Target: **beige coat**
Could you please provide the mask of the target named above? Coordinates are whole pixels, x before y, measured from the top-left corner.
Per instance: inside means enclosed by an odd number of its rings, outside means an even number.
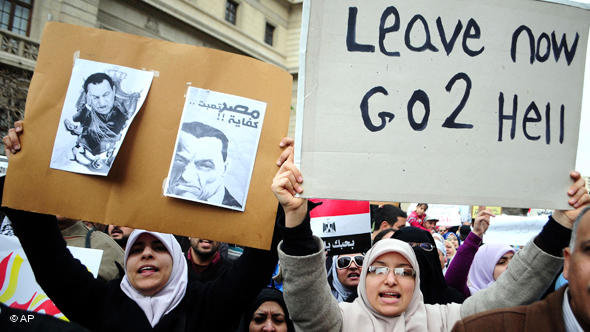
[[[450,331],[460,318],[491,309],[531,303],[539,298],[562,266],[564,259],[544,253],[532,242],[514,256],[507,271],[491,286],[468,298],[463,304],[433,305],[424,305],[419,287],[419,278],[417,278],[414,296],[402,320],[398,317],[388,318],[379,317],[373,313],[371,308],[367,308],[360,296],[352,303],[338,303],[331,293],[326,277],[324,248],[321,240],[316,238],[320,247],[319,252],[306,256],[290,256],[281,251],[279,246],[279,257],[284,280],[284,295],[289,312],[297,330],[306,332],[317,331],[351,332],[364,331],[394,331],[398,330],[419,331]],[[370,264],[371,260],[365,257],[366,265]],[[363,286],[359,282],[359,289]]]
[[[118,268],[115,263],[116,261],[122,269],[124,265],[124,251],[118,244],[105,233],[98,231],[91,232],[90,241],[91,248],[103,250],[102,257],[98,273],[98,276],[108,281],[116,279],[120,277]],[[61,230],[62,235],[68,246],[79,247],[84,248],[87,234],[89,229],[82,221],[78,221],[71,226]]]

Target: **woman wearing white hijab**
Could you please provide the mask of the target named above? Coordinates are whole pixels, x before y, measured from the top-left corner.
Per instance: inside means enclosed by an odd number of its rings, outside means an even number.
[[[125,269],[126,273],[120,284],[122,290],[129,298],[133,299],[144,312],[152,327],[158,323],[161,317],[173,310],[180,302],[185,294],[188,281],[187,264],[179,244],[173,235],[136,229],[130,235],[127,244],[128,249],[125,253]]]
[[[187,264],[180,247],[173,235],[136,229],[130,236],[125,250],[125,277],[107,282],[95,278],[68,250],[57,226],[55,217],[28,212],[6,209],[15,231],[28,258],[38,283],[59,309],[68,319],[94,331],[230,331],[236,327],[243,311],[256,297],[258,293],[268,282],[277,263],[276,254],[247,247],[232,269],[214,281],[206,283],[189,281]]]
[[[472,296],[462,304],[425,305],[419,287],[419,267],[410,244],[390,239],[380,241],[366,253],[358,289],[359,297],[352,303],[338,303],[332,296],[326,280],[326,271],[323,267],[325,258],[322,239],[312,237],[309,222],[308,201],[294,195],[303,192],[301,174],[294,165],[290,156],[273,179],[272,190],[285,211],[285,225],[288,231],[284,234],[284,240],[279,246],[279,258],[282,270],[285,301],[297,330],[310,331],[450,331],[458,320],[471,314],[494,308],[530,303],[542,295],[562,265],[563,258],[552,255],[542,250],[533,242],[521,250],[512,260],[510,267],[494,284]],[[551,219],[537,238],[551,242],[552,232],[571,233],[571,225],[579,209],[567,215],[562,211],[556,211],[555,216],[559,223]],[[567,193],[572,198],[570,204],[575,207],[590,203],[590,196],[582,191],[584,184],[578,173],[571,173],[575,182]],[[548,252],[555,253],[567,245],[568,238],[558,243],[554,243]],[[569,232],[562,224],[570,226]]]

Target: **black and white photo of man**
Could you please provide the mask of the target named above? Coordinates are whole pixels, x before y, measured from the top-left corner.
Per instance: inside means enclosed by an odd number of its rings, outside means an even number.
[[[107,176],[112,166],[129,128],[142,106],[150,89],[154,74],[150,71],[131,68],[109,63],[105,63],[77,58],[74,63],[61,113],[53,148],[50,167],[54,169],[84,174]]]
[[[112,155],[116,145],[120,138],[120,134],[126,123],[128,117],[115,105],[116,87],[110,76],[104,73],[94,73],[87,78],[83,86],[86,99],[85,104],[78,108],[77,112],[71,118],[80,125],[75,125],[67,119],[64,120],[65,127],[71,133],[78,136],[76,144],[72,149],[71,159],[81,164],[100,169],[105,162],[109,166],[113,160]]]
[[[228,158],[227,154],[229,142],[225,134],[220,130],[199,122],[182,123],[178,138],[178,143],[171,170],[167,194],[183,197],[192,200],[206,201],[213,204],[241,208],[241,204],[233,197],[225,186],[224,177],[228,168]]]

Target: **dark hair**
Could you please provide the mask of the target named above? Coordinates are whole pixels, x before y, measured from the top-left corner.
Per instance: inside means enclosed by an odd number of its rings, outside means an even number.
[[[227,155],[228,144],[228,140],[224,133],[220,131],[220,130],[200,122],[191,122],[189,123],[183,123],[181,129],[186,132],[196,137],[196,138],[211,137],[219,139],[222,143],[222,151],[223,160],[226,161]]]
[[[111,78],[111,77],[104,73],[94,73],[87,78],[84,83],[84,91],[88,93],[88,85],[91,84],[99,84],[105,80],[110,84],[111,88],[113,88],[114,84]]]
[[[471,231],[471,227],[468,225],[461,225],[459,229],[461,240],[465,240],[468,235]]]
[[[375,209],[374,214],[374,230],[378,229],[383,221],[386,221],[391,227],[397,222],[397,218],[400,217],[407,218],[407,214],[400,208],[394,205],[390,204],[386,204],[382,206]]]
[[[419,203],[418,202],[417,207],[422,206],[424,206],[425,210],[429,209],[428,208],[428,204],[426,203]]]
[[[370,204],[370,211],[371,227],[374,231],[377,224],[378,215],[379,205],[375,204]]]
[[[384,238],[388,233],[398,231],[398,229],[394,228],[388,228],[379,232],[374,238],[372,243],[373,245]]]
[[[285,320],[287,327],[287,332],[294,332],[295,330],[292,320],[290,319],[288,310],[285,302],[283,296],[282,292],[274,288],[267,287],[262,289],[254,301],[250,303],[243,313],[238,330],[240,332],[249,332],[249,325],[251,321],[254,316],[255,311],[265,302],[271,301],[277,303],[281,307],[284,312]]]

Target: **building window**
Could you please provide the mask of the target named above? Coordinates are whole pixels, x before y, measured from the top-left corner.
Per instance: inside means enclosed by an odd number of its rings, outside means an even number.
[[[227,0],[226,4],[225,19],[227,21],[235,25],[236,24],[237,14],[238,3],[234,1],[230,0]]]
[[[30,31],[30,26],[33,2],[33,0],[0,0],[0,28],[11,31],[17,34],[28,36]]]
[[[271,46],[273,45],[274,36],[275,26],[271,25],[273,24],[266,23],[264,40],[265,42],[266,43]]]

